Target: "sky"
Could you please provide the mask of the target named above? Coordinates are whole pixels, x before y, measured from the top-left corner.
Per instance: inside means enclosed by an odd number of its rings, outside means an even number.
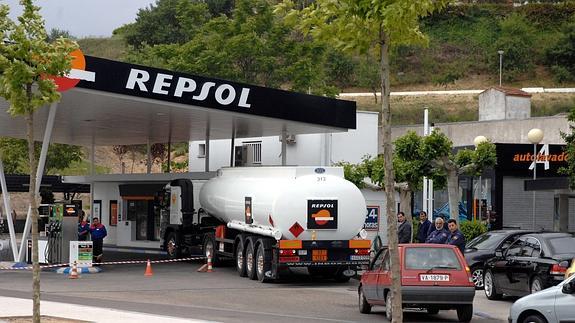
[[[144,8],[156,2],[156,0],[37,0],[33,3],[41,8],[41,13],[45,21],[47,32],[54,28],[67,31],[73,36],[80,38],[92,36],[97,37],[108,37],[112,35],[113,30],[125,24],[134,22],[137,14],[140,8]],[[0,4],[8,4],[10,8],[10,17],[15,20],[22,12],[19,0],[0,0]]]

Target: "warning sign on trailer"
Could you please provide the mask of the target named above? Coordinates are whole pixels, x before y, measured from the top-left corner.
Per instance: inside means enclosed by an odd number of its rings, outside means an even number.
[[[333,199],[327,200],[314,199],[312,200],[308,200],[307,217],[307,229],[337,229],[338,212],[338,201]]]

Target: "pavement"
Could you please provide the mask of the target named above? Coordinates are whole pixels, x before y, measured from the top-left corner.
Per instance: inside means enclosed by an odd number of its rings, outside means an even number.
[[[72,319],[94,322],[132,322],[136,323],[149,322],[183,323],[184,322],[214,322],[212,321],[186,319],[150,314],[145,314],[134,312],[79,305],[47,301],[41,301],[40,305],[42,316],[49,316],[61,318]],[[32,311],[32,300],[26,299],[0,296],[0,323],[6,322],[7,317],[16,317],[29,316]],[[87,318],[97,318],[91,320]]]

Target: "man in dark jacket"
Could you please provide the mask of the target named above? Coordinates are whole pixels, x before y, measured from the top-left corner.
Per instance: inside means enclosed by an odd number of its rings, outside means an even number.
[[[419,216],[420,221],[417,234],[417,238],[418,242],[423,243],[425,243],[428,233],[429,229],[432,225],[430,221],[429,221],[427,217],[427,213],[424,211],[420,211]]]
[[[103,251],[103,239],[107,236],[107,232],[105,226],[99,222],[99,218],[95,217],[91,226],[90,227],[90,232],[93,243],[93,252],[94,262],[98,263],[102,261]]]
[[[398,242],[401,243],[410,243],[411,241],[412,234],[412,230],[411,226],[406,220],[404,212],[399,212],[398,215]]]
[[[463,255],[463,253],[464,253],[466,241],[464,236],[462,232],[458,229],[458,225],[456,220],[455,219],[451,219],[449,220],[448,221],[448,228],[450,232],[447,240],[446,243],[450,245],[454,245],[458,247]]]
[[[439,217],[435,219],[435,230],[431,232],[428,236],[425,243],[445,244],[448,238],[448,232],[444,227],[444,222],[443,218]]]

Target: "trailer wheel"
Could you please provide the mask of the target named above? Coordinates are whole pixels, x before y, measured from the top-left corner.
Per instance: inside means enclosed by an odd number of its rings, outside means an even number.
[[[175,232],[170,232],[167,236],[165,244],[165,248],[168,256],[171,259],[176,259],[181,257],[181,251],[177,243],[177,236]]]
[[[263,283],[268,282],[272,280],[270,277],[266,277],[266,273],[271,270],[271,255],[270,250],[266,251],[264,247],[264,242],[260,240],[260,242],[258,245],[255,262],[256,266],[256,272],[258,281]]]
[[[207,259],[208,255],[208,252],[211,256],[212,260],[212,265],[216,267],[219,263],[219,258],[217,255],[216,250],[216,244],[215,237],[211,234],[209,234],[205,236],[203,247],[204,254]]]
[[[247,276],[246,269],[246,262],[244,250],[244,240],[240,239],[236,247],[236,253],[235,257],[236,269],[240,277],[245,277]]]
[[[247,277],[253,280],[257,279],[257,275],[255,267],[255,261],[254,248],[253,241],[249,240],[245,255],[246,269],[246,271]]]

